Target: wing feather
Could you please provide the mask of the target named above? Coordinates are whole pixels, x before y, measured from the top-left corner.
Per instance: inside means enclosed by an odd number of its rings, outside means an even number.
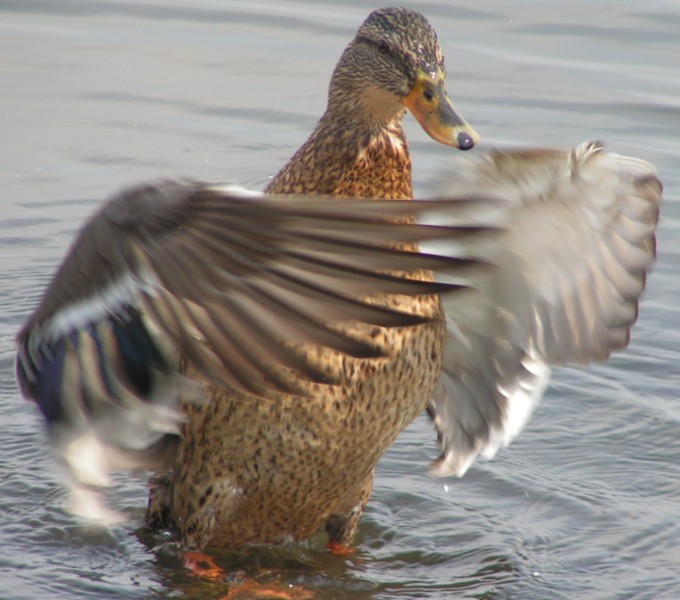
[[[510,442],[526,422],[547,384],[551,366],[605,360],[611,352],[627,346],[647,273],[655,255],[655,231],[661,197],[661,185],[651,165],[642,160],[605,153],[600,143],[585,143],[571,151],[497,151],[456,173],[444,187],[444,197],[485,196],[495,200],[495,213],[474,215],[475,222],[503,228],[505,234],[481,251],[485,259],[496,267],[473,278],[468,292],[444,300],[449,325],[444,370],[429,410],[437,428],[442,454],[433,467],[434,475],[462,475],[479,453],[490,458],[502,446]],[[443,243],[433,243],[442,254]]]
[[[375,294],[448,294],[465,289],[468,274],[485,265],[472,258],[421,254],[408,246],[426,239],[464,239],[491,233],[480,227],[439,227],[405,222],[441,203],[263,196],[191,181],[166,181],[126,190],[109,200],[84,227],[37,308],[18,335],[17,375],[24,395],[35,399],[46,417],[56,443],[78,484],[105,485],[109,466],[147,464],[151,453],[162,459],[162,449],[179,430],[183,418],[178,406],[182,397],[201,400],[202,390],[182,376],[188,370],[261,399],[272,391],[302,394],[299,382],[340,383],[303,352],[299,344],[322,346],[348,356],[382,359],[389,350],[337,328],[339,323],[358,322],[387,327],[407,327],[427,322],[431,317],[391,309],[369,301]],[[453,275],[452,283],[421,281],[408,275],[435,267]]]

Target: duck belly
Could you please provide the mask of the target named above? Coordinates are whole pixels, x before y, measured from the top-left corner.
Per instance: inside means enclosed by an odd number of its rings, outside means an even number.
[[[363,504],[370,490],[374,466],[399,433],[426,408],[440,373],[445,327],[442,319],[410,328],[351,327],[351,334],[367,336],[387,350],[388,358],[365,360],[310,348],[304,350],[332,374],[342,376],[343,385],[303,384],[306,396],[276,395],[262,399],[210,384],[206,385],[206,402],[185,404],[187,418],[170,481],[169,500],[170,521],[184,544],[193,549],[206,546],[235,547],[250,543],[278,543],[305,539],[323,526],[331,516],[346,514]],[[443,314],[439,297],[394,297],[383,302],[389,305],[433,316]]]

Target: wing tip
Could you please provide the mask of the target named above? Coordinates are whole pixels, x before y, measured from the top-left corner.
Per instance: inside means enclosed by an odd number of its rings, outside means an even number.
[[[658,204],[663,191],[663,184],[659,178],[657,168],[650,162],[641,158],[609,152],[606,155],[612,159],[619,174],[632,178],[635,186],[652,194]],[[585,164],[594,156],[605,152],[605,144],[601,141],[586,140],[570,151],[570,164]]]
[[[428,470],[428,474],[432,477],[441,478],[455,476],[459,478],[466,473],[479,452],[471,452],[464,455],[459,455],[456,457],[451,451],[446,451],[441,454],[439,458],[432,462]]]

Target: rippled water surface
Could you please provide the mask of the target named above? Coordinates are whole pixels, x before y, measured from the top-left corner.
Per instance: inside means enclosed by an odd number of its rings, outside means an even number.
[[[680,236],[680,6],[674,0],[628,1],[463,0],[454,3],[434,1],[404,3],[424,12],[438,31],[447,57],[449,94],[489,145],[572,145],[586,138],[604,139],[613,150],[642,156],[658,166],[666,191],[659,234],[659,259],[650,280],[630,349],[604,366],[558,372],[539,410],[520,439],[490,462],[477,463],[461,481],[428,479],[424,468],[436,453],[434,432],[424,417],[414,422],[380,464],[372,502],[362,522],[356,557],[331,558],[313,545],[248,556],[220,556],[234,578],[268,573],[271,579],[315,591],[318,598],[680,598]],[[0,2],[0,306],[0,598],[221,598],[228,592],[227,583],[205,583],[188,578],[173,547],[133,535],[145,507],[144,478],[123,478],[113,500],[132,516],[129,524],[109,530],[85,528],[59,508],[62,494],[35,409],[21,400],[13,376],[13,335],[33,306],[81,222],[106,195],[126,182],[172,174],[242,182],[260,188],[305,138],[323,109],[328,78],[337,58],[375,2],[345,1],[124,1],[5,0]],[[408,116],[417,192],[426,194],[452,151],[430,140]]]

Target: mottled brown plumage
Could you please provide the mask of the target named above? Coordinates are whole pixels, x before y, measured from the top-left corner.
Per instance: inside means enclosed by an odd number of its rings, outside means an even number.
[[[435,322],[413,328],[387,330],[379,327],[354,327],[353,333],[381,345],[391,357],[379,360],[359,360],[329,351],[313,350],[321,367],[346,379],[342,387],[303,383],[308,398],[278,394],[267,403],[220,386],[210,386],[207,395],[210,401],[203,406],[187,405],[190,417],[183,430],[169,497],[171,521],[188,547],[235,546],[245,543],[279,543],[291,538],[304,539],[325,525],[331,541],[350,543],[371,491],[374,466],[399,433],[427,406],[440,372],[445,328],[439,296],[388,296],[374,298],[375,303],[438,318]],[[410,200],[412,196],[411,163],[401,121],[405,111],[402,99],[412,91],[420,69],[432,73],[443,69],[443,59],[434,30],[420,14],[404,9],[385,9],[371,14],[341,57],[330,83],[328,109],[309,138],[264,191],[279,194],[316,194]],[[431,281],[431,272],[419,272],[416,276]]]
[[[478,136],[454,110],[443,89],[444,59],[435,31],[423,16],[412,10],[391,8],[376,11],[368,17],[344,52],[334,71],[330,82],[327,108],[310,137],[266,187],[266,193],[290,194],[295,193],[402,199],[412,199],[411,163],[401,121],[408,104],[429,134],[445,143],[469,149]]]
[[[401,121],[406,106],[434,139],[467,150],[477,137],[456,113],[443,90],[443,62],[434,31],[421,15],[403,8],[372,12],[344,53],[331,80],[328,108],[308,140],[267,187],[272,196],[193,181],[161,181],[130,188],[110,198],[84,226],[41,301],[18,335],[17,377],[23,394],[38,403],[69,479],[74,512],[96,518],[116,517],[101,504],[97,489],[110,484],[111,470],[156,467],[146,516],[150,527],[171,527],[185,547],[196,548],[304,539],[324,526],[331,542],[350,543],[369,496],[376,463],[395,438],[425,407],[433,419],[442,453],[430,471],[436,476],[462,475],[479,454],[490,457],[518,434],[547,387],[551,366],[602,360],[627,345],[653,257],[662,186],[649,162],[605,152],[599,143],[586,142],[571,150],[493,151],[447,174],[442,201],[411,203],[411,167]]]

